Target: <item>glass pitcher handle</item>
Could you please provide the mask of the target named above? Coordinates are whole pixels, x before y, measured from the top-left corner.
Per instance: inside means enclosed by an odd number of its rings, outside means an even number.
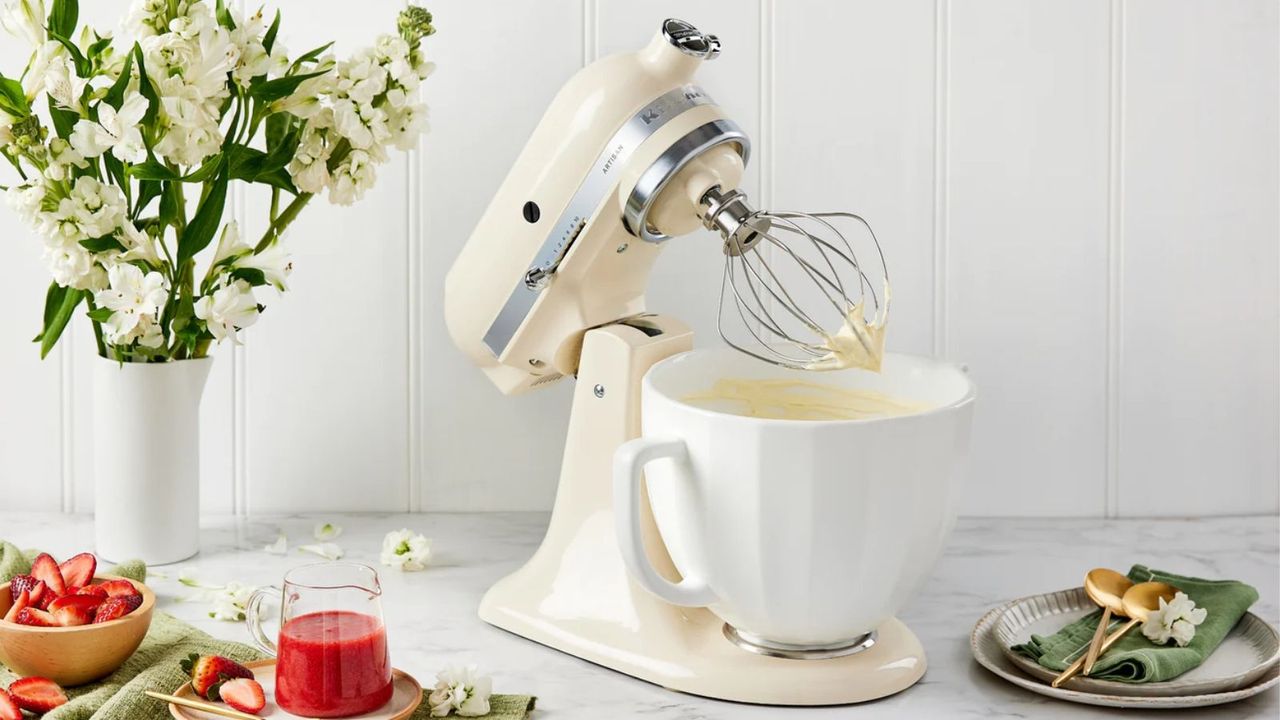
[[[245,609],[245,622],[251,637],[259,648],[273,657],[277,655],[277,648],[275,643],[262,629],[261,604],[269,595],[281,593],[281,588],[274,586],[268,586],[254,591],[247,603]]]

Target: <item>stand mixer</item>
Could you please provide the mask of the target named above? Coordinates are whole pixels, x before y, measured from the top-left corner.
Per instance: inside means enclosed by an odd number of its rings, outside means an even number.
[[[627,575],[615,536],[610,473],[615,449],[640,432],[640,378],[658,361],[692,349],[692,333],[679,319],[645,313],[644,290],[651,266],[667,240],[704,228],[720,231],[726,260],[721,285],[720,331],[729,344],[761,360],[786,367],[820,370],[878,363],[889,300],[882,254],[870,275],[837,225],[847,221],[871,231],[857,215],[763,212],[752,209],[739,187],[751,147],[746,135],[691,78],[701,63],[720,54],[720,41],[680,20],[667,19],[654,39],[639,52],[605,58],[578,72],[556,96],[447,276],[445,304],[448,328],[454,341],[506,395],[530,391],[572,376],[577,380],[557,496],[546,537],[527,565],[495,584],[482,599],[479,616],[490,624],[607,667],[672,689],[717,698],[764,704],[816,705],[858,702],[896,693],[918,681],[926,667],[924,650],[909,629],[891,616],[857,647],[787,653],[727,640],[722,621],[706,609],[673,606],[639,588]],[[645,553],[660,574],[674,581],[678,575],[647,510],[642,510]]]

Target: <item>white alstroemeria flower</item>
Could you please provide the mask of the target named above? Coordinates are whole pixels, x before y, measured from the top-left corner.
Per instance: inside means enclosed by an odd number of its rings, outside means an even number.
[[[47,15],[44,5],[43,0],[8,0],[0,11],[0,26],[16,38],[26,42],[33,47],[41,44],[46,39],[44,27]]]
[[[241,240],[237,222],[231,221],[224,226],[215,253],[213,264],[216,265],[228,259],[233,259],[245,254],[252,252],[252,248]]]
[[[474,717],[488,714],[490,710],[489,700],[492,690],[492,679],[486,675],[481,675],[475,665],[462,666],[449,666],[437,674],[437,683],[428,698],[432,717],[444,717],[453,712],[465,717]]]
[[[329,560],[340,560],[345,554],[342,548],[334,543],[326,542],[299,546],[299,551],[317,555],[325,558]]]
[[[109,150],[119,160],[134,163],[139,162],[146,158],[146,149],[138,126],[150,102],[140,94],[134,94],[125,99],[118,112],[105,102],[98,105],[98,123],[83,118],[75,125],[70,140],[73,147],[85,157],[97,157]]]
[[[28,101],[34,103],[40,94],[44,92],[52,71],[58,65],[65,61],[67,53],[64,47],[57,41],[50,40],[38,44],[30,61],[29,67],[22,79],[22,85]]]
[[[396,567],[404,571],[417,571],[424,570],[430,562],[431,556],[431,540],[408,529],[389,532],[384,538],[380,558],[381,564]]]
[[[286,279],[292,270],[291,256],[277,243],[259,253],[247,255],[240,258],[233,263],[234,267],[260,270],[263,274],[266,281],[280,291],[287,291]]]
[[[1207,616],[1207,609],[1197,608],[1194,602],[1182,592],[1177,592],[1173,600],[1166,602],[1163,598],[1159,598],[1159,608],[1149,614],[1142,627],[1143,634],[1152,641],[1158,644],[1165,644],[1172,638],[1179,647],[1185,647],[1194,638],[1196,626],[1202,624]]]
[[[196,317],[205,321],[210,332],[219,342],[229,337],[234,344],[240,344],[237,332],[252,325],[259,318],[256,299],[249,284],[241,279],[223,285],[196,300],[194,310]]]
[[[163,263],[157,252],[154,240],[148,233],[138,230],[131,222],[125,221],[115,236],[124,247],[126,251],[119,259],[124,262],[131,262],[137,260],[143,261],[154,267],[160,267]]]
[[[168,298],[168,282],[160,272],[152,271],[145,274],[136,265],[120,263],[112,266],[108,271],[108,288],[96,293],[94,299],[99,306],[113,311],[111,316],[102,325],[105,340],[114,345],[128,345],[137,339],[146,347],[157,347],[164,341],[159,325],[161,312]]]
[[[90,83],[88,79],[78,77],[72,60],[67,53],[61,53],[53,58],[45,72],[44,81],[44,89],[57,105],[76,111],[82,110],[80,101],[85,88]]]
[[[256,589],[256,587],[233,581],[215,591],[212,598],[212,608],[208,616],[214,619],[231,622],[239,622],[245,620],[247,603]]]
[[[264,551],[272,554],[281,555],[287,554],[288,546],[287,535],[281,530],[275,542],[269,544],[264,547]]]
[[[343,527],[329,522],[317,523],[313,530],[313,534],[316,539],[323,542],[334,540],[341,536],[343,531]]]

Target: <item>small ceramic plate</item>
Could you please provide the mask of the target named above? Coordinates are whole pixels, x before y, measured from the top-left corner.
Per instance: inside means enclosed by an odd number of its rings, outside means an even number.
[[[1032,633],[1048,635],[1093,609],[1082,589],[1078,588],[1020,599],[988,612],[976,625],[971,636],[971,649],[978,662],[996,675],[1038,694],[1078,703],[1125,708],[1185,708],[1224,704],[1256,695],[1280,684],[1280,640],[1272,627],[1252,614],[1246,614],[1215,653],[1200,667],[1166,683],[1131,684],[1083,678],[1074,679],[1060,688],[1053,688],[1047,683],[1056,674],[1009,651],[1009,645],[1024,642]],[[1223,688],[1217,691],[1203,689],[1214,686]]]
[[[422,688],[414,678],[399,670],[393,670],[394,689],[392,699],[382,708],[374,712],[353,717],[348,720],[403,720],[409,717],[422,701]],[[257,715],[274,720],[304,720],[277,707],[274,701],[275,667],[276,662],[273,658],[247,663],[246,667],[253,671],[256,679],[264,689],[267,702],[266,707]],[[201,711],[170,704],[170,713],[178,720],[226,720],[219,716]],[[177,697],[200,700],[191,689],[189,682],[173,693]]]

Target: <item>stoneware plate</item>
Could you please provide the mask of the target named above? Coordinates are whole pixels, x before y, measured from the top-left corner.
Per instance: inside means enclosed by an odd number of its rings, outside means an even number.
[[[1277,651],[1280,642],[1274,629],[1253,614],[1246,614],[1215,653],[1200,667],[1170,682],[1140,685],[1079,678],[1056,690],[1047,683],[1055,674],[1028,660],[1024,662],[1007,648],[1028,639],[1031,633],[1049,634],[1094,609],[1081,588],[1020,599],[988,612],[976,625],[971,636],[971,649],[978,662],[997,676],[1039,694],[1078,703],[1125,708],[1176,708],[1199,707],[1228,703],[1256,695],[1280,684],[1280,655]],[[1153,687],[1160,694],[1134,694]],[[1203,689],[1214,685],[1221,687],[1218,691]]]
[[[392,699],[378,711],[353,717],[348,720],[403,720],[409,717],[422,701],[422,688],[414,678],[399,670],[393,670],[394,689]],[[275,668],[276,662],[273,658],[247,663],[246,667],[253,671],[256,679],[264,688],[267,705],[257,716],[274,720],[288,720],[298,718],[275,705],[274,698]],[[170,704],[170,713],[178,720],[225,720],[225,718],[201,711]],[[200,700],[191,689],[189,682],[173,693],[177,697]]]

